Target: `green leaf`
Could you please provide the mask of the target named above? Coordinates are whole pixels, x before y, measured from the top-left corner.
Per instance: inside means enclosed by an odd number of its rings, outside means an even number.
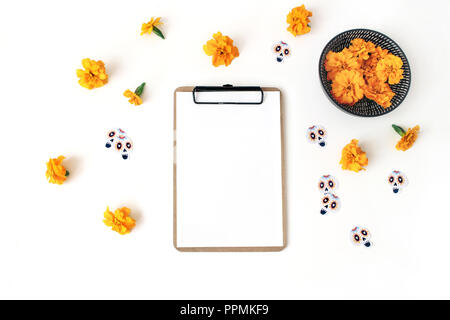
[[[141,85],[136,88],[135,93],[136,95],[141,96],[142,92],[143,94],[144,87],[146,83],[144,81]]]
[[[392,124],[393,129],[401,136],[403,137],[406,133],[404,129],[399,126],[398,126],[394,124]]]
[[[69,171],[67,169],[65,175],[66,177],[69,176]]]
[[[155,27],[153,27],[153,32],[157,35],[163,39],[165,39],[164,35],[163,34],[159,28]]]

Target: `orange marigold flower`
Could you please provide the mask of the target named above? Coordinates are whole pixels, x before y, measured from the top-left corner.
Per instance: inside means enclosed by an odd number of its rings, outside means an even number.
[[[336,100],[340,103],[350,105],[354,105],[358,101],[363,98],[364,92],[365,82],[360,72],[353,70],[345,70],[336,74],[336,75],[332,84],[332,93]]]
[[[395,94],[389,85],[398,83],[403,77],[402,62],[400,58],[389,53],[389,51],[380,47],[369,41],[359,38],[351,40],[351,45],[339,52],[328,51],[324,65],[327,75],[327,79],[332,81],[332,88],[331,93],[339,103],[346,104],[351,106],[364,97],[373,100],[382,107],[387,108],[391,106],[391,101]]]
[[[342,151],[342,154],[340,162],[342,169],[346,170],[350,170],[355,172],[359,172],[361,170],[365,170],[364,166],[368,165],[368,159],[365,152],[358,146],[358,139],[352,139],[350,143],[345,146]]]
[[[87,58],[82,60],[82,65],[85,69],[77,69],[77,75],[79,78],[79,84],[84,87],[88,89],[98,88],[102,86],[108,82],[108,76],[106,73],[104,64],[102,60],[96,61]]]
[[[65,181],[67,176],[69,175],[69,171],[61,164],[62,162],[65,158],[64,156],[60,156],[57,158],[50,158],[48,162],[47,161],[47,166],[46,177],[49,182],[50,183],[62,185]]]
[[[348,48],[350,52],[352,52],[355,57],[360,61],[368,60],[373,52],[375,52],[375,44],[369,41],[367,42],[364,40],[360,38],[356,38],[351,41],[351,44],[349,48]]]
[[[117,232],[122,235],[129,233],[133,229],[135,225],[135,220],[130,217],[129,216],[131,210],[129,208],[125,207],[120,208],[116,209],[114,213],[109,210],[108,206],[104,214],[104,219],[103,221],[105,225],[112,228],[112,230]]]
[[[415,127],[411,128],[409,128],[405,134],[402,128],[403,134],[402,138],[401,138],[398,142],[395,149],[405,151],[412,147],[418,136],[419,131],[421,126],[417,125]]]
[[[327,80],[333,80],[337,73],[344,70],[350,70],[359,69],[359,65],[357,59],[353,55],[348,49],[345,49],[340,52],[335,52],[331,51],[327,53],[326,58],[325,64],[325,68],[327,72]]]
[[[367,80],[367,84],[364,89],[364,95],[369,99],[374,100],[378,104],[384,108],[387,108],[391,106],[391,100],[395,94],[387,83],[381,81],[376,77],[372,78],[365,79]]]
[[[218,33],[213,34],[213,39],[209,40],[203,47],[204,52],[209,56],[212,56],[212,64],[216,67],[223,65],[227,66],[231,64],[231,63],[234,58],[239,56],[239,51],[237,47],[233,45],[233,40],[227,36],[223,36],[221,32],[216,32]]]
[[[370,57],[368,60],[369,63],[376,65],[378,62],[379,61],[384,58],[389,54],[389,51],[386,49],[382,49],[381,47],[377,46],[370,56]]]
[[[311,17],[313,13],[306,9],[304,5],[302,5],[292,9],[287,16],[287,22],[289,25],[287,29],[291,34],[295,36],[304,34],[309,33],[311,29],[309,25],[310,21],[309,17]]]
[[[378,78],[382,81],[388,81],[389,84],[398,84],[403,77],[403,70],[402,68],[403,64],[402,59],[392,54],[388,54],[382,59],[377,63],[376,70],[376,74]]]

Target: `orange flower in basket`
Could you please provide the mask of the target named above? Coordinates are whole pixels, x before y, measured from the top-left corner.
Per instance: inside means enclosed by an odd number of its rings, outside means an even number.
[[[353,40],[352,39],[350,47],[348,48],[350,52],[352,52],[355,57],[360,61],[364,60],[368,60],[370,57],[371,53],[375,52],[375,44],[369,41],[367,42],[362,39],[358,38]]]
[[[359,65],[357,59],[353,55],[348,49],[345,49],[340,52],[335,52],[331,51],[326,55],[325,68],[327,72],[327,80],[333,80],[338,72],[345,70],[353,70],[359,69]]]
[[[346,104],[351,106],[364,97],[374,101],[384,108],[390,107],[392,98],[396,95],[388,84],[397,84],[403,77],[402,60],[398,57],[389,53],[389,51],[380,47],[369,41],[358,38],[351,40],[351,45],[340,52],[328,52],[324,66],[327,73],[327,79],[332,81],[331,87],[332,87],[331,93],[339,103]]]
[[[364,92],[365,82],[360,72],[353,70],[345,70],[336,74],[336,75],[332,84],[332,93],[336,100],[340,103],[350,105],[354,105],[358,101],[363,98]]]
[[[392,54],[388,54],[388,55],[379,61],[376,67],[376,74],[379,79],[383,81],[388,81],[389,84],[398,84],[403,77],[403,69],[401,69],[403,65],[402,59]]]
[[[367,84],[364,89],[364,95],[369,99],[374,100],[378,104],[384,108],[387,108],[391,106],[391,100],[395,94],[387,83],[380,81],[376,77],[367,79]]]

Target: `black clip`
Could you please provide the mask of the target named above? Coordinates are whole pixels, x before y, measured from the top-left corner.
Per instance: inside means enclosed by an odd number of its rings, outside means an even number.
[[[262,88],[257,86],[245,86],[235,87],[231,84],[227,84],[222,86],[195,86],[192,92],[193,94],[193,100],[195,104],[224,104],[245,105],[258,105],[263,103],[264,94]],[[205,92],[232,92],[230,91],[249,92],[261,92],[261,98],[259,101],[251,102],[225,102],[227,101],[219,102],[200,102],[196,100],[196,93]]]

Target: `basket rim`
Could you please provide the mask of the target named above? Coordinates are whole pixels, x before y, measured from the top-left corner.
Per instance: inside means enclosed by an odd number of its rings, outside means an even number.
[[[399,107],[403,102],[408,94],[411,84],[412,78],[410,65],[406,55],[399,45],[391,38],[383,33],[372,29],[362,28],[354,28],[339,33],[329,40],[325,45],[320,55],[318,64],[319,80],[322,88],[329,100],[339,109],[348,114],[355,116],[367,118],[377,117],[385,115],[393,111]],[[329,44],[333,42],[337,38],[342,35],[353,31],[369,31],[387,38],[389,40],[394,44],[403,55],[406,61],[406,65],[404,65],[405,70],[409,73],[409,80],[408,84],[407,89],[403,97],[401,98],[396,106],[390,110],[379,114],[371,115],[360,114],[349,110],[343,107],[339,104],[335,102],[330,92],[327,91],[322,81],[321,72],[322,61],[326,54],[325,50]]]

